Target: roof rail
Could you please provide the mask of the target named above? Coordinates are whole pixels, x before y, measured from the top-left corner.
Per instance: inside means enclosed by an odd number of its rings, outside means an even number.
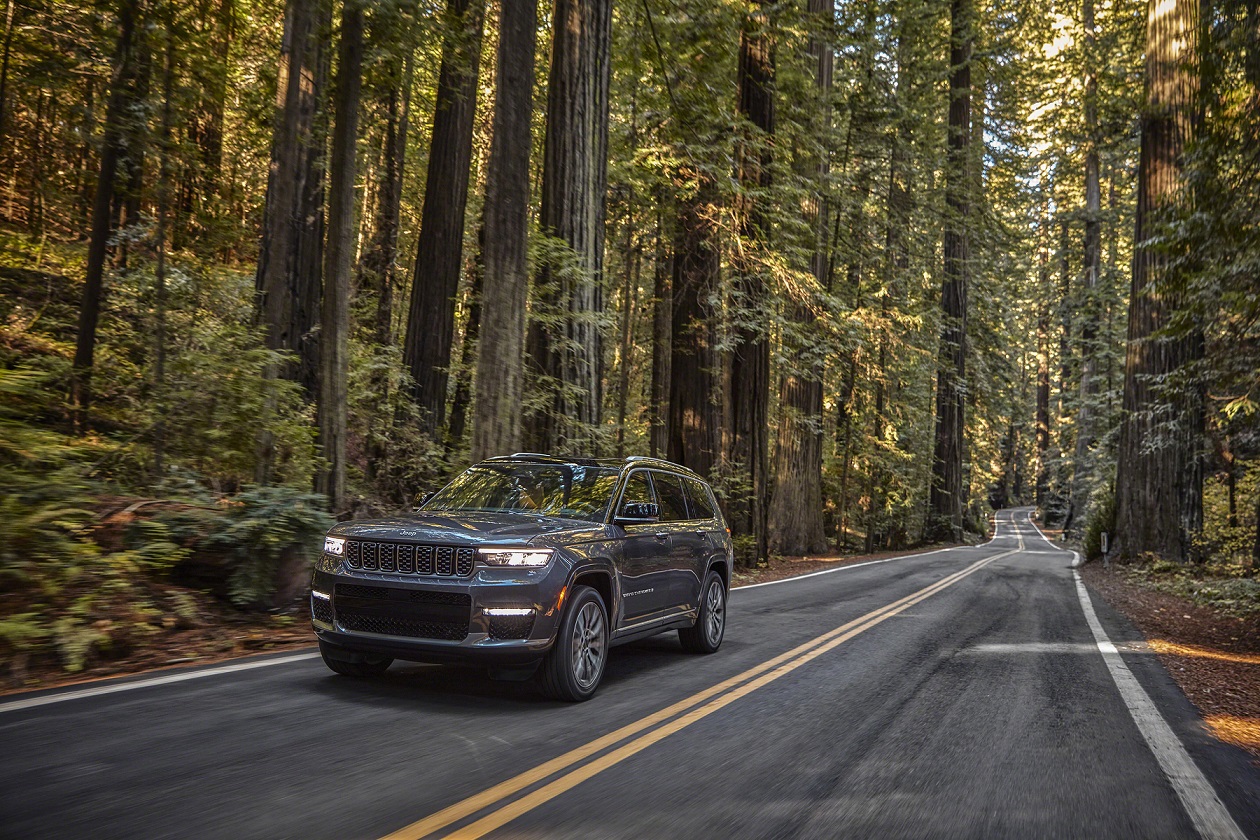
[[[530,452],[517,452],[508,457],[532,457],[555,458],[555,456],[544,453]]]

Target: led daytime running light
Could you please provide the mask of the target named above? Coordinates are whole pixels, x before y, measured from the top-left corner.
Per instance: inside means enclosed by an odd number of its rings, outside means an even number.
[[[547,565],[552,554],[552,549],[531,549],[483,548],[479,550],[479,555],[484,562],[490,565],[521,567],[541,567]]]

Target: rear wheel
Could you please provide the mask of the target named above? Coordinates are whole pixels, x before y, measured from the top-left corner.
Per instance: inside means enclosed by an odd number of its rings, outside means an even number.
[[[322,658],[329,669],[340,675],[358,678],[370,678],[382,675],[392,664],[393,659],[381,655],[363,654],[346,650],[320,641],[319,646]]]
[[[692,627],[679,630],[680,642],[685,650],[692,653],[709,654],[716,652],[720,646],[724,636],[726,612],[726,589],[721,577],[712,571],[706,578],[696,622]]]
[[[575,586],[567,609],[564,614],[555,643],[543,661],[539,671],[540,687],[551,698],[573,702],[585,701],[593,696],[602,677],[607,658],[609,637],[607,614],[602,598],[592,587]]]

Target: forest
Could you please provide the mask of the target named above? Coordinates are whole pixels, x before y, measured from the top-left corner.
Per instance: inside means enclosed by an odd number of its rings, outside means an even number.
[[[518,451],[594,456],[658,455],[693,468],[714,484],[744,565],[771,557],[891,550],[982,535],[992,509],[1027,503],[1096,558],[1213,566],[1255,588],[1260,562],[1260,4],[1248,0],[353,0],[4,0],[0,116],[0,657],[56,656],[70,670],[184,620],[190,592],[210,591],[241,609],[275,609],[295,596],[321,533],[332,521],[404,510],[473,460]]]

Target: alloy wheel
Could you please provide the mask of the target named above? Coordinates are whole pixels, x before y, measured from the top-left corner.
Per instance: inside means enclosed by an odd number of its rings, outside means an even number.
[[[606,653],[605,626],[604,615],[598,604],[593,602],[583,604],[574,622],[572,640],[572,659],[573,677],[580,687],[587,690],[598,681],[601,674]]]

